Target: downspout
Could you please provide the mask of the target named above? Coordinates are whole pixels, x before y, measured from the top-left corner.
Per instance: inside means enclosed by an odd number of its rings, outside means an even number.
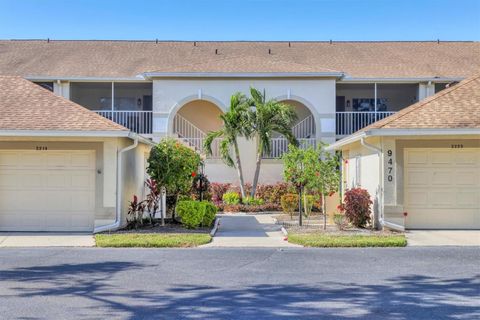
[[[115,219],[114,223],[110,224],[111,225],[100,226],[94,229],[94,233],[96,233],[113,230],[119,228],[121,224],[121,216],[122,190],[122,169],[121,171],[122,163],[122,155],[126,152],[135,148],[138,146],[138,141],[139,139],[137,134],[132,137],[129,133],[129,137],[134,140],[133,144],[126,147],[122,149],[117,152],[117,160],[116,183],[116,200]]]
[[[381,226],[383,226],[383,162],[381,156],[381,152],[383,151],[379,148],[366,142],[365,141],[365,137],[362,137],[360,140],[361,145],[365,147],[370,150],[374,151],[378,155],[379,161],[379,197],[378,202],[379,215],[378,220]],[[375,228],[379,227],[375,224],[378,224],[374,216],[374,228]]]

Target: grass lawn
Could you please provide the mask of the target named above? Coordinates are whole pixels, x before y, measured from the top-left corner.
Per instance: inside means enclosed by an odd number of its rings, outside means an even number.
[[[197,234],[189,233],[181,234],[177,233],[167,234],[152,233],[148,234],[122,233],[124,234],[97,234],[95,237],[97,247],[148,247],[150,248],[155,247],[159,248],[168,247],[194,247],[209,243],[212,237],[208,234]]]
[[[404,247],[407,243],[406,239],[404,235],[343,235],[333,234],[311,233],[298,234],[292,233],[288,235],[288,241],[292,243],[310,247]]]

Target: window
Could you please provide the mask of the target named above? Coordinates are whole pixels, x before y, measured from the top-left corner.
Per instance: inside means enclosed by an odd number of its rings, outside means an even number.
[[[355,159],[355,181],[354,183],[355,187],[360,187],[361,183],[361,158],[360,156],[356,156]]]
[[[112,110],[112,93],[114,96],[114,110],[123,111],[152,111],[152,83],[114,83],[112,88],[112,82],[72,82],[70,85],[70,94],[71,100],[91,110]]]

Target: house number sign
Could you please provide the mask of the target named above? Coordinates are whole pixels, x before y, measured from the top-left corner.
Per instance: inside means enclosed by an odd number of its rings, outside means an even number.
[[[393,153],[391,149],[387,150],[387,165],[386,169],[387,179],[390,183],[391,182],[393,181]]]
[[[48,150],[47,146],[36,146],[36,150],[39,151],[43,151]]]

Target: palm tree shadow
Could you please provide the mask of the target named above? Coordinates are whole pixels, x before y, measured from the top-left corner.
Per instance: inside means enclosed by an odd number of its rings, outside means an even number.
[[[193,285],[180,285],[168,287],[147,286],[141,290],[129,288],[128,283],[122,285],[122,281],[113,281],[112,277],[128,272],[147,277],[141,272],[152,266],[133,262],[114,261],[80,264],[64,264],[13,269],[0,272],[0,284],[8,286],[18,297],[46,297],[84,299],[101,306],[94,311],[96,317],[101,318],[109,316],[131,319],[333,319],[470,319],[480,317],[480,277],[443,279],[416,275],[397,277],[380,284],[369,284],[333,282],[320,282],[314,285],[268,284],[244,286],[231,286],[227,283],[223,286]]]

